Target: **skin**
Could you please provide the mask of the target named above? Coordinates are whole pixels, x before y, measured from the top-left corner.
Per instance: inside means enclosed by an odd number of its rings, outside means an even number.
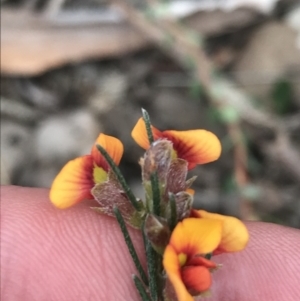
[[[66,210],[60,210],[53,207],[48,198],[48,190],[9,186],[1,188],[1,301],[36,301],[40,300],[63,301],[78,300],[82,301],[105,300],[119,301],[140,300],[132,283],[131,275],[136,272],[132,263],[116,221],[110,217],[100,215],[90,210],[91,203],[83,203]],[[224,264],[222,268],[213,274],[212,297],[204,300],[215,301],[261,301],[265,300],[280,301],[291,301],[300,300],[299,280],[300,248],[300,231],[276,225],[252,222],[247,224],[251,239],[248,246],[244,251],[234,254],[225,254],[213,257],[214,261]],[[132,230],[130,232],[139,254],[143,261],[142,241],[138,231]]]

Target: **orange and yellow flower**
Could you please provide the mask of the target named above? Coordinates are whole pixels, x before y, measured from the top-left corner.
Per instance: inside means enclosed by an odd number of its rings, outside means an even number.
[[[197,211],[193,209],[192,217],[187,218],[177,224],[172,234],[164,253],[163,264],[169,280],[173,286],[179,301],[190,301],[194,300],[193,296],[196,296],[209,290],[212,281],[210,271],[218,267],[214,262],[205,258],[204,255],[212,253],[233,252],[242,250],[247,244],[249,237],[248,232],[244,224],[239,220],[233,217],[228,217],[216,214],[212,214],[202,210]]]
[[[167,139],[173,143],[174,156],[186,160],[188,163],[188,170],[192,169],[197,166],[195,165],[208,163],[217,160],[221,153],[221,145],[219,139],[211,132],[204,130],[194,130],[182,131],[168,130],[163,132],[152,126],[152,129],[154,140],[161,139]],[[142,117],[140,118],[132,131],[131,135],[138,145],[145,149],[149,148],[149,143],[145,123]]]
[[[112,158],[116,165],[118,165],[123,154],[123,145],[118,139],[104,134],[100,134],[92,148],[90,155],[82,156],[68,162],[62,169],[53,181],[50,193],[50,200],[57,208],[67,208],[85,199],[92,199],[91,190],[95,184],[106,182],[109,169],[109,166],[105,159],[98,150],[96,146],[98,144],[102,146]]]

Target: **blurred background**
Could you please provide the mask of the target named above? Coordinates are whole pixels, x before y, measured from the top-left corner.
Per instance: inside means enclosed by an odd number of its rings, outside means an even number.
[[[54,177],[69,159],[88,153],[100,131],[118,137],[125,144],[125,153],[120,166],[137,196],[142,196],[138,161],[143,152],[132,140],[130,133],[141,114],[141,108],[148,110],[153,124],[161,130],[170,129],[184,130],[202,128],[210,130],[217,134],[223,145],[222,157],[216,162],[198,167],[190,173],[198,177],[193,187],[196,191],[195,206],[217,212],[234,215],[249,220],[263,220],[300,228],[300,0],[65,0],[1,0],[1,184],[41,187],[50,187]]]

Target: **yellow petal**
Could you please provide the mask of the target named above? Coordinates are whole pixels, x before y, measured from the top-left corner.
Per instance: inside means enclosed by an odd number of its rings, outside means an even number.
[[[223,222],[222,238],[220,244],[217,249],[214,253],[216,254],[224,252],[233,252],[243,250],[247,244],[249,239],[249,234],[247,229],[243,222],[238,219],[234,217],[221,215],[220,214],[210,213],[203,210],[193,210],[193,216],[197,216],[202,218],[209,219],[219,220]]]
[[[93,180],[95,184],[101,183],[105,182],[108,178],[108,174],[107,173],[103,168],[96,166],[94,166],[93,173]]]
[[[137,144],[145,150],[149,148],[149,142],[146,129],[145,123],[143,119],[144,118],[140,118],[133,129],[131,133],[132,138],[134,139]],[[156,140],[162,137],[162,133],[157,129],[155,127],[151,126],[152,131],[154,140]]]
[[[109,166],[105,159],[99,151],[96,146],[98,144],[102,146],[107,152],[113,160],[117,166],[119,163],[122,157],[123,153],[124,150],[123,145],[120,140],[114,137],[106,135],[102,133],[98,136],[98,137],[92,149],[91,154],[95,162],[98,167],[102,167],[106,172],[107,170],[108,172]]]
[[[50,192],[50,199],[53,204],[57,207],[62,209],[67,208],[85,199],[93,199],[90,192],[94,184],[93,181],[93,159],[90,155],[86,156],[80,157],[68,162],[63,168],[53,181],[52,186]]]
[[[198,254],[204,254],[209,253],[216,249],[219,244],[220,244],[222,231],[222,222],[217,220],[207,219],[191,218],[187,218],[180,222],[179,222],[173,231],[170,240],[169,244],[172,245],[175,250],[178,254],[183,253],[187,254],[190,257],[194,256]]]
[[[165,250],[163,258],[163,265],[166,272],[170,281],[172,284],[176,293],[178,300],[179,301],[193,301],[194,299],[189,293],[186,288],[181,278],[180,267],[179,258],[178,260],[178,255],[174,249],[171,245],[168,245]]]
[[[219,140],[216,135],[211,132],[204,130],[175,131],[171,130],[169,131],[164,131],[163,136],[173,142],[173,146],[176,152],[178,157],[184,159],[189,162],[188,168],[191,169],[197,166],[195,165],[208,163],[214,161],[218,159],[221,153],[221,145]]]

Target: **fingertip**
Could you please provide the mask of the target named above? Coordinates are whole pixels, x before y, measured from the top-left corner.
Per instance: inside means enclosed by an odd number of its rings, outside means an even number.
[[[1,252],[2,268],[1,279],[1,300],[60,300],[122,300],[122,298],[134,300],[138,298],[131,279],[130,275],[136,272],[116,221],[112,218],[100,215],[90,210],[88,204],[81,204],[65,210],[54,208],[48,199],[48,190],[13,187],[3,187],[1,194],[2,203]],[[143,246],[137,231],[131,232],[135,246]],[[137,252],[142,253],[140,248]]]
[[[1,300],[25,301],[44,300],[62,301],[77,300],[139,300],[129,275],[135,271],[118,226],[113,218],[99,215],[89,209],[90,203],[82,203],[63,211],[52,206],[48,198],[49,191],[44,189],[30,189],[11,186],[1,188]],[[250,235],[250,241],[245,250],[236,253],[214,256],[212,260],[224,266],[213,274],[212,297],[205,300],[210,301],[224,300],[229,301],[259,301],[263,300],[282,301],[300,300],[300,294],[297,288],[299,283],[298,268],[300,261],[299,253],[300,245],[300,231],[272,224],[246,222]],[[138,232],[133,230],[131,234],[141,256],[142,254],[142,241]]]

